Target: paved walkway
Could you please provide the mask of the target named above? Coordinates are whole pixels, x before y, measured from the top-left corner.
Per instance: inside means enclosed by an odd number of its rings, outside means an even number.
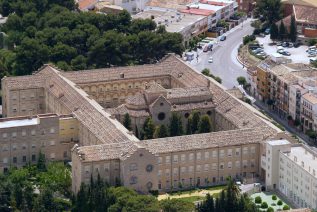
[[[212,190],[203,190],[205,189],[201,190],[194,191],[191,193],[187,193],[178,195],[177,193],[173,194],[174,195],[167,194],[163,194],[158,196],[158,199],[159,201],[162,200],[169,198],[171,199],[176,198],[180,198],[191,197],[196,196],[205,197],[208,192],[211,195],[219,193],[223,190],[222,189]]]

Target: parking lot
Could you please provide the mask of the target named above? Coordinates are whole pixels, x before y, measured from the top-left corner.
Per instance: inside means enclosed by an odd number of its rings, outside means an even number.
[[[308,57],[308,53],[306,51],[308,48],[308,46],[303,45],[296,48],[294,47],[291,48],[285,47],[284,50],[289,52],[292,55],[288,56],[284,56],[284,57],[292,60],[292,63],[302,63],[309,64],[311,58],[316,58],[314,57]],[[272,42],[270,38],[270,35],[266,35],[265,37],[257,37],[257,39],[260,44],[262,43],[264,48],[264,52],[268,54],[268,55],[272,55],[273,53],[277,53],[278,47],[277,45],[268,45]]]

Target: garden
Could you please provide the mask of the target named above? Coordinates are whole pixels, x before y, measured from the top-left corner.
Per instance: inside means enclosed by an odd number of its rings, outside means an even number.
[[[252,195],[251,196],[251,197],[253,201],[259,209],[260,211],[267,212],[272,212],[282,210],[289,210],[291,209],[289,205],[285,203],[282,199],[275,194],[274,193],[262,192],[260,193],[256,193]]]

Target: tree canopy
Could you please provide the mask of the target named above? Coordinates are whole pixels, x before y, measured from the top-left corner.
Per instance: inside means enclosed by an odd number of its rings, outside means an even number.
[[[9,58],[10,64],[6,65],[6,69],[10,75],[26,75],[36,70],[45,63],[52,63],[63,69],[70,70],[76,70],[130,65],[137,64],[153,63],[159,60],[168,53],[171,52],[181,55],[184,49],[182,42],[182,36],[177,33],[168,33],[160,27],[158,30],[155,22],[149,19],[145,20],[138,19],[132,20],[130,15],[126,10],[116,15],[109,14],[107,15],[90,12],[81,12],[77,10],[73,0],[31,0],[27,3],[23,0],[0,0],[0,13],[8,17],[7,23],[2,26],[1,31],[5,32],[8,36],[7,41],[11,47]],[[16,60],[11,60],[13,54]]]

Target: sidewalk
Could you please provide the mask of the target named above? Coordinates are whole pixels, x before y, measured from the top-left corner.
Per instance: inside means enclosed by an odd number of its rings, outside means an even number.
[[[270,116],[273,120],[282,125],[285,129],[287,131],[291,133],[296,135],[300,141],[306,144],[314,146],[313,142],[311,141],[310,140],[308,136],[301,132],[289,125],[287,120],[283,118],[282,118],[267,107],[266,104],[258,100],[256,100],[255,105],[256,106]]]

